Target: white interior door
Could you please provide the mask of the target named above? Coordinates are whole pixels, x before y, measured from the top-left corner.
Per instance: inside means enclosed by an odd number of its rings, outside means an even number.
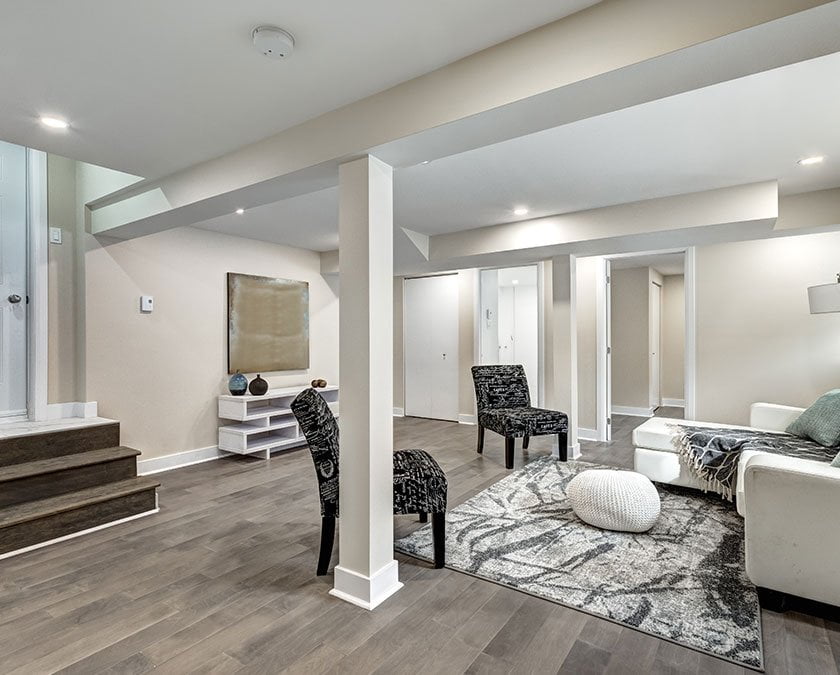
[[[459,334],[458,325],[459,299],[458,278],[455,274],[418,278],[407,278],[404,283],[404,317],[405,401],[405,415],[458,421],[458,346]]]
[[[21,416],[27,413],[27,232],[26,209],[26,148],[0,141],[0,417]]]
[[[662,288],[657,284],[651,282],[650,296],[650,406],[655,408],[661,406],[661,294]]]

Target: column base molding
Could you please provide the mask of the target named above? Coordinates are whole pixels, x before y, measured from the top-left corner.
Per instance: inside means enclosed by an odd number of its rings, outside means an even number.
[[[392,560],[373,575],[369,577],[343,567],[339,565],[334,568],[334,588],[328,593],[340,599],[368,610],[372,610],[404,586],[398,579],[398,564],[396,560]]]

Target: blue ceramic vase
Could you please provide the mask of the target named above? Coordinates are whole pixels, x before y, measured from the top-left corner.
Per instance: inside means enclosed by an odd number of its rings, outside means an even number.
[[[237,396],[244,395],[248,389],[248,381],[246,377],[238,371],[229,379],[229,390],[232,395]]]

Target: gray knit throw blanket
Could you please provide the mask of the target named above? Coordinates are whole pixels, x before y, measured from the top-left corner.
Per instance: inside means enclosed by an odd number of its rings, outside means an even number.
[[[786,434],[749,430],[701,427],[679,424],[670,425],[676,430],[674,445],[705,489],[715,490],[731,501],[735,491],[740,454],[744,451],[757,451],[825,462],[831,462],[838,452],[838,448],[827,448],[813,441]]]

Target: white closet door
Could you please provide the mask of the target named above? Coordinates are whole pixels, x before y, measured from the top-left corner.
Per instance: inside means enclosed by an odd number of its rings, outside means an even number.
[[[404,285],[405,415],[457,421],[458,417],[458,275],[443,275],[432,277],[406,279]]]

